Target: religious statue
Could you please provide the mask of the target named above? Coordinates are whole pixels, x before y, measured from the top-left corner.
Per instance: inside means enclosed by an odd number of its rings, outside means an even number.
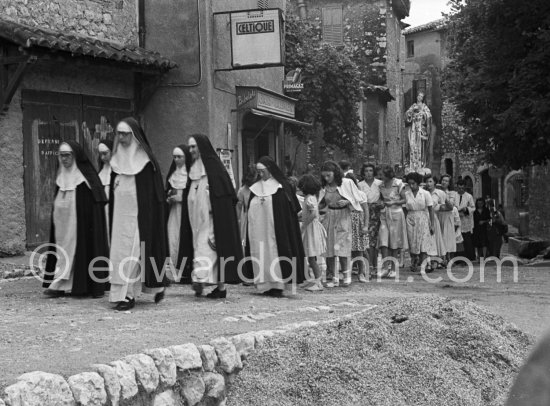
[[[417,172],[428,164],[428,151],[431,132],[432,116],[428,107],[424,102],[424,93],[420,92],[417,97],[417,102],[412,105],[407,111],[405,115],[405,122],[409,127],[408,136],[410,148],[410,171]]]

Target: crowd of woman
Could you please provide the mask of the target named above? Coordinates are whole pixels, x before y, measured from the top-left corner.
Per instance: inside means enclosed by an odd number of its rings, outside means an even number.
[[[62,142],[59,149],[59,169],[56,181],[57,187],[52,214],[51,242],[59,251],[48,254],[44,284],[46,295],[55,297],[67,294],[101,297],[107,289],[117,311],[135,307],[135,299],[141,292],[152,293],[157,303],[164,299],[166,286],[172,281],[192,284],[196,296],[202,296],[205,286],[215,287],[206,297],[220,300],[227,296],[226,284],[244,283],[255,286],[259,293],[280,298],[287,287],[299,285],[310,292],[352,283],[352,269],[356,268],[359,282],[366,283],[373,275],[394,278],[406,250],[410,252],[412,272],[424,267],[430,272],[465,246],[476,246],[481,254],[498,255],[499,245],[494,242],[493,233],[502,233],[503,217],[498,211],[486,209],[479,200],[476,209],[470,196],[459,182],[458,192],[450,191],[450,177],[444,175],[439,186],[433,177],[410,173],[401,181],[390,166],[379,170],[373,164],[363,164],[358,180],[347,162],[325,161],[317,175],[309,173],[299,178],[287,178],[271,157],[261,157],[244,179],[238,193],[207,136],[196,134],[172,150],[173,159],[166,180],[161,179],[160,167],[138,122],[130,117],[117,124],[114,142],[104,140],[97,146],[101,162],[98,173],[80,145],[73,141]]]

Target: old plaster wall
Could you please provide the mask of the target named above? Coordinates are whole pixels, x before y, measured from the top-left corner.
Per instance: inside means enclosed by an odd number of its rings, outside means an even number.
[[[25,206],[23,184],[23,148],[22,125],[21,94],[17,91],[12,100],[12,106],[17,106],[5,114],[0,115],[0,149],[2,156],[0,163],[0,212],[0,257],[21,254],[25,249],[25,226]]]
[[[120,43],[137,45],[137,6],[135,0],[1,0],[0,5],[0,15],[28,25],[75,33],[95,38],[109,40]]]
[[[404,158],[404,120],[402,78],[401,66],[402,40],[400,22],[397,18],[392,6],[388,5],[386,12],[387,40],[386,65],[386,85],[395,99],[387,105],[386,132],[386,143],[384,152],[381,161],[390,165],[403,164]]]

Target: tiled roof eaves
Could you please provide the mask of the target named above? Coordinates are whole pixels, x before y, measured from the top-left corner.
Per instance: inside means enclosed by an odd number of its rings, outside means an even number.
[[[117,61],[160,70],[167,70],[177,66],[174,62],[162,56],[158,53],[134,46],[128,46],[78,35],[55,31],[38,27],[33,27],[0,18],[0,38],[8,40],[28,49],[39,47],[54,50],[67,52],[74,56],[86,56]]]
[[[444,29],[447,27],[447,22],[448,22],[447,18],[443,18],[421,25],[414,27],[410,27],[403,31],[403,35],[408,35],[428,31],[436,31]]]

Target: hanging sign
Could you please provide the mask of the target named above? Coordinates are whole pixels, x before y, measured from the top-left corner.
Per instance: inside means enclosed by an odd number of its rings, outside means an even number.
[[[281,9],[265,9],[231,13],[232,66],[235,68],[248,67],[257,67],[279,65],[284,64],[283,55],[282,24]]]
[[[302,77],[301,68],[297,68],[288,72],[283,83],[283,90],[288,93],[298,93],[302,91],[304,87],[302,81]]]
[[[236,185],[232,167],[232,154],[231,150],[227,149],[218,149],[219,156],[229,175],[234,187],[236,187]]]

